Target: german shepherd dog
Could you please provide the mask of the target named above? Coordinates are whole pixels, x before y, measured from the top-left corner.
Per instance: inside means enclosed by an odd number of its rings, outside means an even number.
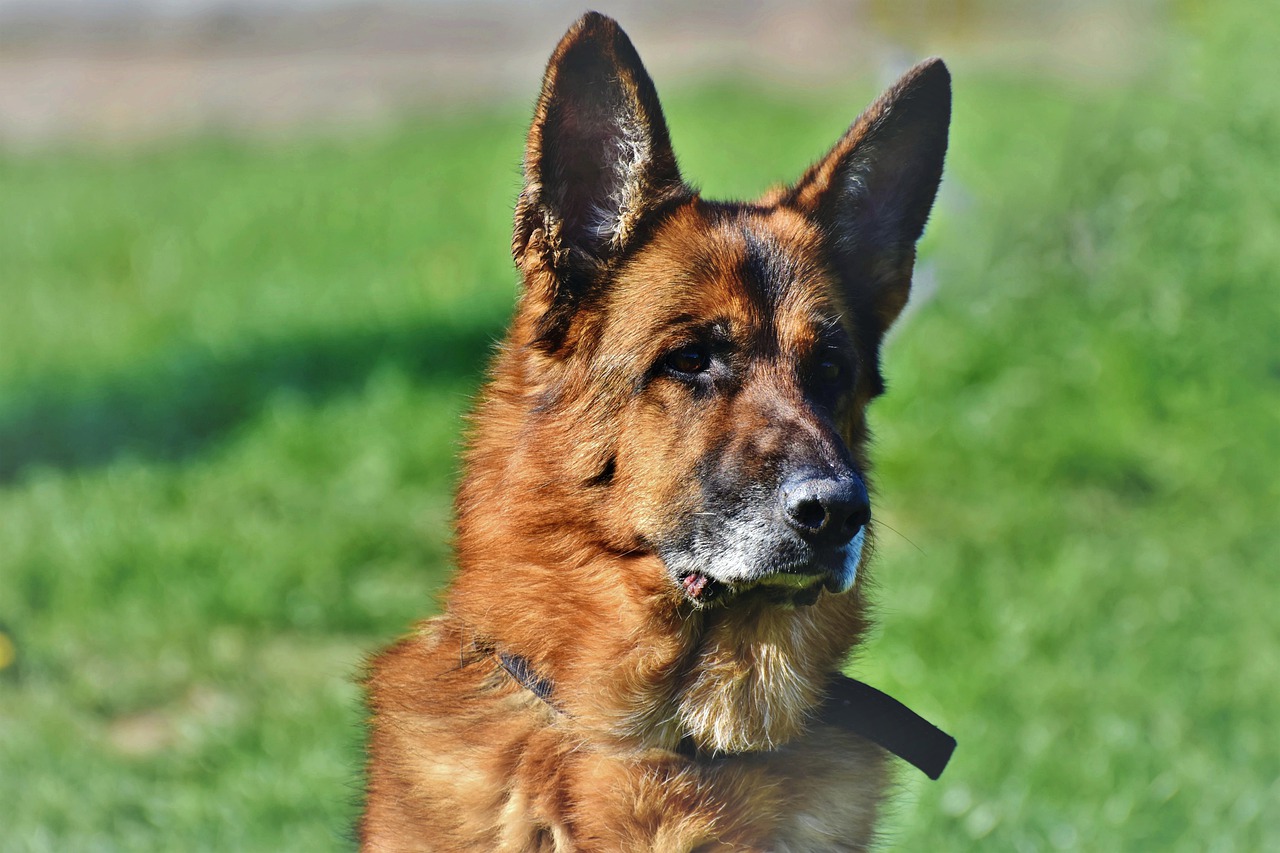
[[[456,509],[457,568],[441,613],[372,660],[366,683],[371,718],[366,807],[357,831],[369,851],[820,851],[868,849],[889,775],[886,746],[936,775],[938,756],[912,757],[940,733],[883,694],[839,676],[840,667],[868,629],[864,571],[872,546],[865,409],[884,388],[878,365],[881,339],[907,302],[915,253],[942,175],[950,113],[949,71],[935,58],[910,69],[796,183],[748,204],[706,201],[681,178],[653,83],[624,32],[608,17],[590,12],[571,27],[550,58],[528,139],[512,244],[524,290],[472,419]]]

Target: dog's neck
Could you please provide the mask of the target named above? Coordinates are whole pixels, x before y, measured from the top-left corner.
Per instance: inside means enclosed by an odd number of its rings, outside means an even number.
[[[834,596],[824,592],[815,604],[805,607],[782,606],[759,600],[730,605],[708,611],[680,684],[675,708],[682,728],[700,748],[732,753],[774,749],[797,735],[822,697],[827,683],[865,630],[862,601],[853,593]]]
[[[956,740],[892,697],[864,683],[846,676],[836,676],[829,681],[827,695],[818,714],[819,723],[853,733],[876,744],[912,764],[934,780],[939,778],[955,749]],[[465,643],[459,643],[462,666],[487,657],[495,660],[514,682],[543,703],[559,718],[564,714],[554,697],[554,683],[536,673],[527,660],[517,655],[474,644],[468,649]],[[681,740],[679,752],[696,757],[698,748],[691,737]]]

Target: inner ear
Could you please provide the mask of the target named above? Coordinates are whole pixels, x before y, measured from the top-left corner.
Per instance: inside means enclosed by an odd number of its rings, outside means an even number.
[[[570,249],[594,257],[621,247],[633,225],[653,143],[652,133],[625,88],[601,84],[614,76],[613,66],[603,54],[579,46],[567,55],[559,73],[572,92],[548,102],[537,172],[542,176],[543,205],[560,222],[561,236]]]
[[[611,18],[589,12],[570,28],[551,57],[528,139],[525,160],[525,185],[517,210],[513,247],[517,261],[528,272],[531,267],[548,267],[562,287],[575,271],[592,273],[626,248],[642,219],[666,202],[689,193],[681,181],[656,91],[630,40]]]

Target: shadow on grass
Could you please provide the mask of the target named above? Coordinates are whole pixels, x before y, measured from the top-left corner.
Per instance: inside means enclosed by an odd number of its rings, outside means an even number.
[[[106,376],[88,386],[49,385],[20,389],[0,396],[0,485],[16,481],[28,470],[39,467],[77,469],[105,464],[124,454],[146,459],[179,460],[203,450],[240,424],[253,418],[273,395],[286,391],[313,403],[359,389],[374,371],[391,364],[416,380],[430,383],[477,380],[501,331],[500,317],[493,324],[460,329],[423,324],[261,342],[238,352],[221,354],[202,349],[180,350],[136,371]]]

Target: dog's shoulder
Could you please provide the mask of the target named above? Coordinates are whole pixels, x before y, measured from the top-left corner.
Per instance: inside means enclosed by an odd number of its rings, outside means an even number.
[[[502,838],[523,829],[525,836],[536,837],[536,826],[519,826],[526,809],[512,810],[512,781],[518,759],[546,730],[545,712],[538,701],[505,678],[492,655],[476,644],[457,625],[442,617],[419,624],[414,631],[370,660],[366,680],[368,709],[378,724],[371,729],[368,745],[368,808],[360,829],[363,849],[421,849],[422,839],[432,839],[433,849],[539,849],[525,845],[505,846]]]

